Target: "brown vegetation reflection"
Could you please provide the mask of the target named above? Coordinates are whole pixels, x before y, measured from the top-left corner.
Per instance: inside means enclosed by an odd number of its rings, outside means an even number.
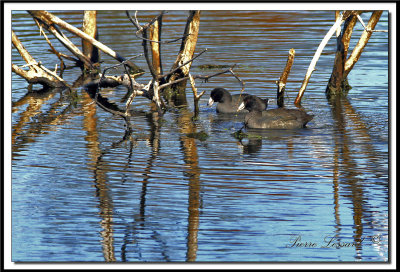
[[[15,118],[17,118],[16,122],[12,125],[12,158],[14,159],[27,144],[35,142],[38,135],[40,135],[56,129],[58,125],[62,124],[71,117],[78,114],[73,111],[74,107],[72,102],[65,106],[65,95],[72,94],[71,92],[63,93],[61,89],[53,89],[31,92],[29,91],[32,86],[30,86],[26,95],[12,104],[12,112],[15,113],[19,111],[23,106],[27,105],[25,109]],[[59,91],[60,97],[56,102],[51,102],[50,107],[46,111],[42,111],[43,106],[45,105],[55,97]]]
[[[199,215],[200,203],[201,203],[200,194],[200,169],[198,163],[198,155],[196,143],[196,139],[189,137],[186,135],[196,133],[196,128],[192,121],[193,114],[186,108],[183,108],[178,118],[178,122],[181,135],[180,140],[181,147],[184,157],[184,161],[188,168],[184,168],[185,174],[188,178],[189,182],[188,217],[187,249],[186,258],[188,262],[196,261],[198,245]]]
[[[355,258],[362,258],[361,250],[362,252],[364,233],[363,226],[373,224],[372,214],[364,204],[368,202],[364,192],[364,179],[360,178],[366,169],[358,167],[356,159],[356,154],[351,150],[355,144],[353,138],[363,142],[360,146],[364,148],[363,153],[368,161],[368,164],[376,165],[377,169],[381,168],[376,164],[379,157],[372,144],[373,141],[369,134],[369,130],[361,117],[352,106],[347,98],[338,96],[333,98],[329,101],[331,105],[333,119],[335,120],[334,127],[335,133],[333,133],[335,142],[333,163],[334,167],[333,172],[333,193],[335,206],[334,211],[336,226],[336,237],[340,242],[340,233],[341,229],[339,197],[342,196],[350,199],[353,207],[353,221],[354,235],[353,237],[356,251]],[[350,121],[354,124],[353,128],[349,125]],[[342,193],[338,192],[340,188],[344,191]],[[358,136],[354,137],[354,133]],[[384,186],[388,186],[387,182]]]
[[[96,191],[96,195],[99,200],[99,206],[100,211],[99,213],[102,219],[100,223],[103,230],[101,231],[103,251],[104,258],[106,262],[112,262],[116,261],[114,248],[113,227],[112,229],[113,219],[113,203],[109,192],[107,176],[108,168],[105,164],[101,162],[102,153],[100,148],[99,135],[97,129],[96,104],[92,103],[92,100],[86,92],[82,90],[83,101],[83,108],[82,108],[84,116],[83,123],[83,127],[87,134],[85,138],[87,145],[90,161],[90,168],[93,169],[94,175],[94,180]]]

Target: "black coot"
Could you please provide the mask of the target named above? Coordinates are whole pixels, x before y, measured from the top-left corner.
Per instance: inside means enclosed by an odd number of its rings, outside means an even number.
[[[265,110],[264,106],[260,103],[257,98],[252,95],[247,95],[243,100],[241,104],[238,109],[241,110],[246,109],[250,112],[246,114],[245,119],[245,125],[247,128],[264,129],[290,129],[301,128],[305,127],[308,122],[312,120],[313,116],[306,113],[305,111],[297,109],[289,109],[281,108],[269,110]]]
[[[219,103],[216,108],[217,113],[237,113],[238,111],[238,106],[244,101],[242,100],[246,97],[250,95],[245,93],[240,94],[232,95],[224,88],[216,88],[212,90],[208,104],[209,107],[215,102]],[[268,99],[262,99],[255,97],[259,104],[265,109],[266,109],[268,103]],[[245,113],[249,111],[243,108],[240,112]]]

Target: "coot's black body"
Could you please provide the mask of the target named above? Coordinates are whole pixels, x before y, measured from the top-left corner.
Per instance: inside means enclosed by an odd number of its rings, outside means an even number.
[[[301,128],[305,127],[308,122],[312,120],[313,116],[306,113],[305,111],[297,109],[289,109],[281,108],[269,110],[265,111],[263,106],[253,95],[249,95],[244,98],[242,103],[239,107],[239,109],[246,109],[250,112],[246,114],[244,123],[247,128],[262,129],[290,129]]]
[[[243,99],[250,95],[245,93],[240,94],[232,95],[224,88],[216,88],[212,90],[208,104],[209,107],[215,102],[219,102],[216,108],[217,113],[238,113],[238,107],[243,101]],[[257,97],[255,97],[263,108],[266,109],[268,103],[268,99],[263,100]],[[248,113],[248,110],[243,109],[239,111],[241,113]]]

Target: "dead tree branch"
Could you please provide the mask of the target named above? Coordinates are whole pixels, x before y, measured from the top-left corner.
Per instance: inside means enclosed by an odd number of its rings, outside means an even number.
[[[115,59],[120,62],[126,61],[126,59],[113,50],[107,46],[103,44],[77,28],[67,23],[56,16],[46,11],[39,11],[31,10],[27,12],[29,12],[33,17],[38,19],[42,21],[45,25],[50,26],[55,24],[77,36],[87,41],[102,51]],[[125,62],[131,69],[133,73],[144,71],[132,62]]]
[[[344,69],[345,75],[346,78],[356,63],[359,59],[363,50],[367,44],[373,32],[372,31],[375,27],[379,20],[383,12],[384,11],[374,11],[371,16],[368,23],[366,28],[360,38],[357,44],[354,48],[350,56],[346,61]]]
[[[97,31],[97,21],[96,14],[97,16],[97,11],[84,11],[84,14],[82,26],[82,31],[91,37],[95,39],[97,39],[98,34]],[[83,54],[89,58],[91,62],[91,63],[95,63],[99,62],[99,49],[89,42],[84,39],[82,39],[82,46]],[[91,67],[86,67],[84,68],[88,69]]]
[[[51,42],[44,31],[43,30],[42,26],[37,19],[34,18],[35,23],[36,23],[39,28],[40,34],[43,35],[49,45],[51,49],[51,53],[52,51],[58,58],[60,60],[61,72],[61,74],[65,67],[65,65],[63,61],[61,53],[56,50],[53,46]]]
[[[29,71],[26,71],[14,64],[12,64],[12,71],[25,79],[31,84],[37,83],[41,84],[46,87],[70,87],[63,79],[59,77],[53,72],[52,72],[36,61],[29,53],[22,44],[13,30],[12,32],[12,42],[13,44],[27,64]]]
[[[277,104],[280,108],[284,106],[284,96],[287,79],[292,67],[294,60],[295,55],[295,51],[292,47],[289,51],[287,62],[285,67],[280,78],[279,79],[276,83],[277,85]]]
[[[294,103],[296,104],[300,104],[303,95],[310,79],[311,75],[315,69],[316,64],[323,50],[328,42],[332,36],[347,18],[351,15],[357,13],[357,11],[343,11],[338,17],[335,23],[330,29],[325,36],[321,42],[315,53],[313,58],[307,71],[301,87]]]
[[[200,19],[200,11],[189,11],[189,15],[186,24],[184,34],[185,37],[182,41],[180,51],[178,54],[177,58],[172,67],[171,70],[175,72],[166,77],[166,82],[172,82],[180,78],[184,78],[188,76],[192,62],[190,61],[193,57],[195,50],[199,31]],[[177,83],[172,85],[167,89],[165,89],[163,93],[164,97],[168,103],[177,106],[185,105],[187,104],[185,91],[186,87],[186,80]],[[177,66],[180,69],[176,70]],[[186,64],[182,66],[185,62]]]
[[[199,107],[198,103],[201,97],[204,95],[205,91],[204,89],[200,94],[198,94],[197,89],[195,85],[195,80],[194,78],[190,73],[189,76],[191,87],[193,92],[194,104],[194,116],[197,117],[199,113]]]

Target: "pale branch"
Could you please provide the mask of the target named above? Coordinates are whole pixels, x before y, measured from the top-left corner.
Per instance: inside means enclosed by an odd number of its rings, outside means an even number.
[[[198,103],[201,97],[204,95],[205,91],[204,89],[199,95],[195,86],[195,80],[193,76],[189,73],[189,77],[191,86],[193,93],[194,100],[194,104],[195,110],[194,108],[195,113],[195,116],[197,116],[199,112],[199,107]]]
[[[27,12],[29,12],[32,16],[37,18],[44,22],[45,24],[50,26],[55,24],[77,36],[91,43],[91,44],[118,61],[121,62],[125,61],[126,59],[110,48],[90,36],[77,28],[67,23],[56,16],[46,11],[39,11],[31,10]],[[139,71],[143,71],[139,67],[132,63],[127,61],[127,64],[134,72]]]
[[[50,25],[45,22],[40,18],[35,16],[35,15],[30,13],[31,15],[39,24],[38,26],[40,30],[40,32],[44,26],[50,33],[51,33],[74,55],[78,58],[80,62],[89,67],[91,63],[90,59],[83,54],[80,49],[73,44],[55,25],[50,24]]]
[[[180,82],[186,80],[190,78],[188,77],[181,77],[183,78],[179,78],[179,79],[168,82],[159,86],[159,89],[162,89],[169,86]]]
[[[84,12],[82,26],[82,31],[91,37],[95,39],[97,38],[97,32],[98,34],[97,25],[97,11],[93,10],[85,10]],[[92,63],[98,63],[99,61],[99,49],[94,46],[89,42],[83,39],[82,40],[82,50],[85,56],[86,56],[90,59]],[[85,67],[86,69],[91,67]]]
[[[154,80],[152,84],[153,90],[153,96],[152,101],[155,102],[156,105],[159,113],[163,112],[162,111],[162,107],[164,106],[160,97],[160,93],[159,82],[156,80]]]
[[[333,34],[335,33],[337,29],[344,21],[344,12],[338,16],[338,17],[334,25],[332,26],[323,39],[320,44],[316,51],[307,71],[301,87],[296,98],[295,103],[296,104],[300,104],[301,100],[302,97],[304,93],[310,79],[311,75],[315,69],[316,64],[323,50]]]
[[[40,34],[44,35],[43,36],[46,40],[51,49],[51,53],[52,52],[59,58],[61,65],[61,70],[63,70],[65,66],[61,55],[54,47],[44,31],[43,30],[42,26],[36,18],[34,18],[35,23],[36,23],[39,28]]]
[[[245,88],[245,82],[243,81],[234,73],[232,68],[230,68],[229,71],[240,83],[242,87],[241,92],[240,91],[241,95],[244,90]]]
[[[368,30],[373,30],[378,22],[383,12],[384,11],[374,11],[371,16],[369,20],[368,24],[366,28],[362,34],[356,46],[354,47],[352,52],[348,59],[346,60],[344,70],[345,78],[350,72],[355,64],[359,59],[363,50],[367,44],[369,40],[372,35],[372,32]]]
[[[189,77],[191,86],[194,96],[195,101],[197,101],[204,95],[205,91],[206,90],[202,91],[199,95],[195,86],[195,79],[189,72]]]
[[[51,87],[65,87],[69,85],[62,79],[39,63],[32,57],[22,44],[15,33],[12,30],[12,43],[22,57],[28,65],[29,71],[26,71],[20,68],[16,65],[12,63],[12,70],[17,74],[22,77],[30,83],[34,84],[35,83],[39,83],[44,86]]]
[[[162,74],[163,74],[162,62],[161,53],[161,44],[152,42],[150,42],[151,51],[152,55],[152,65],[157,75]],[[160,17],[150,28],[149,35],[150,33],[150,39],[159,41],[161,40],[162,28],[162,17]]]
[[[143,27],[140,24],[137,18],[137,11],[135,11],[135,19],[133,19],[131,15],[130,16],[129,11],[126,11],[127,16],[132,23],[137,29],[136,33],[135,31],[135,36],[140,39],[145,40],[149,42],[152,42],[162,44],[166,44],[173,43],[180,40],[184,39],[191,34],[185,34],[181,37],[172,40],[164,41],[159,41],[150,39],[139,35],[139,34],[148,28],[152,25],[153,25],[155,21],[156,21],[163,16],[162,15],[166,12],[161,12],[163,13],[159,15],[152,19],[152,21],[147,24]]]
[[[358,20],[362,25],[365,31],[370,32],[389,32],[386,30],[377,30],[368,28],[365,24],[363,20],[359,14],[357,14],[357,18]]]
[[[62,78],[57,75],[56,72],[54,72],[48,69],[44,66],[42,65],[40,61],[39,61],[37,65],[41,68],[46,72],[55,78],[59,81],[63,83],[66,87],[71,88],[71,86]]]
[[[129,13],[129,11],[126,11],[126,13],[129,19],[132,23],[137,29],[138,31],[142,28],[139,22],[138,23],[137,14],[138,11],[136,9],[135,14],[135,19],[133,19]]]

